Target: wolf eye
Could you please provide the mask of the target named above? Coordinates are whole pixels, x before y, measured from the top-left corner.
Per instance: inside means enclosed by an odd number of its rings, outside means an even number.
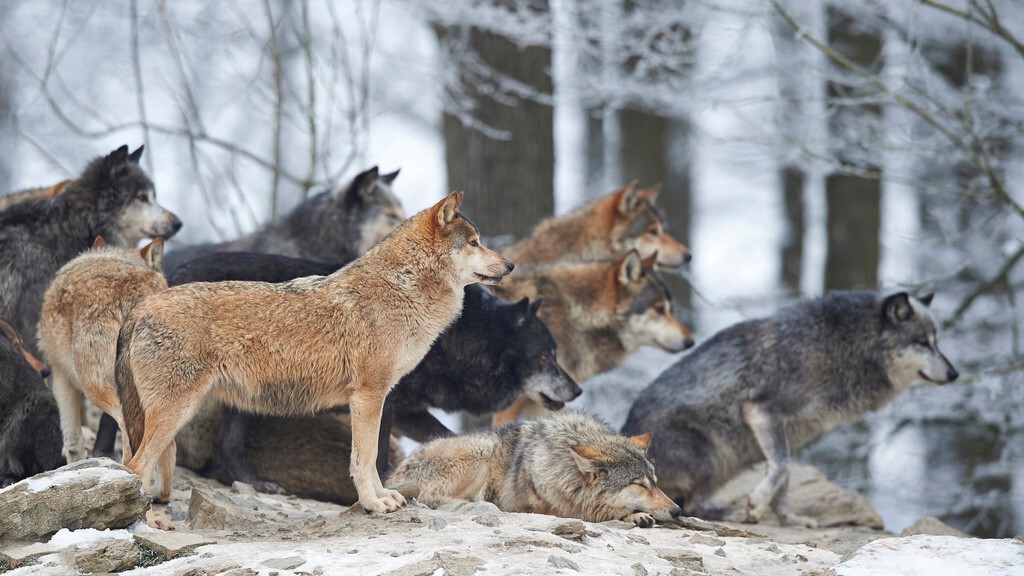
[[[667,308],[664,303],[660,303],[655,305],[655,311],[659,314],[664,314],[667,312]]]
[[[657,228],[652,228],[647,231],[647,234],[654,235],[658,235],[658,231]]]
[[[931,346],[930,342],[926,340],[922,339],[915,342],[915,344],[926,348],[930,348]]]
[[[469,242],[469,245],[474,248],[479,247],[479,242],[475,239],[474,239]]]
[[[138,200],[143,203],[149,203],[149,199],[148,195],[143,194],[138,197]]]
[[[631,482],[632,485],[636,485],[642,487],[646,487],[644,484],[642,479],[636,479]]]

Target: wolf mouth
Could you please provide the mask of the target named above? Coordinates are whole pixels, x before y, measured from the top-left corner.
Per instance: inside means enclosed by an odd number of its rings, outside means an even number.
[[[555,411],[560,410],[565,407],[565,402],[562,402],[554,400],[542,393],[541,394],[542,402],[547,409]]]
[[[933,379],[928,376],[920,369],[917,374],[926,382],[934,384],[943,384],[944,382]]]
[[[477,273],[475,275],[479,281],[483,283],[495,285],[499,284],[503,277],[504,276],[489,276]]]

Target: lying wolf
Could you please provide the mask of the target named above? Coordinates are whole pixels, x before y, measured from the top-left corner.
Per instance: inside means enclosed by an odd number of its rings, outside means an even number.
[[[85,443],[81,433],[83,401],[83,395],[104,412],[114,418],[124,433],[124,427],[114,381],[114,368],[117,338],[123,318],[142,296],[167,288],[167,282],[162,272],[163,239],[158,237],[142,249],[107,247],[101,236],[95,241],[93,249],[85,252],[61,268],[45,293],[39,324],[39,345],[53,372],[52,388],[60,410],[64,447],[63,453],[69,464],[87,457]],[[131,458],[127,446],[123,454],[125,463]]]
[[[49,370],[24,347],[22,340],[14,328],[5,321],[0,320],[0,488],[23,479],[58,467],[63,464],[58,409],[52,394],[46,387],[43,379]]]
[[[92,246],[95,237],[102,236],[113,246],[134,247],[142,238],[171,237],[180,229],[182,223],[175,215],[157,204],[153,184],[139,165],[143,147],[129,154],[127,146],[123,146],[107,155],[91,161],[80,176],[72,181],[56,196],[20,202],[0,212],[0,317],[7,318],[22,336],[31,351],[38,353],[36,331],[44,293],[59,268]]]
[[[628,434],[651,429],[659,431],[651,447],[651,455],[658,463],[665,491],[691,513],[698,513],[705,498],[750,464],[768,459],[767,475],[749,496],[748,519],[756,523],[772,508],[782,522],[812,526],[815,521],[793,514],[787,503],[789,452],[835,426],[883,406],[916,380],[940,384],[954,381],[959,374],[939,350],[937,324],[928,307],[933,296],[916,299],[903,292],[884,297],[872,292],[845,292],[800,302],[766,318],[739,323],[716,334],[661,374],[637,399],[622,430]]]
[[[641,527],[652,527],[656,521],[667,522],[681,516],[682,510],[658,488],[654,466],[645,453],[651,439],[650,433],[625,438],[592,417],[572,411],[563,411],[535,420],[515,423],[500,428],[432,441],[401,462],[388,481],[389,486],[432,507],[452,502],[486,500],[509,512],[539,513],[598,522],[616,519],[634,523]]]
[[[403,221],[406,215],[399,201],[391,191],[390,186],[398,175],[398,171],[388,174],[380,174],[375,166],[358,174],[348,183],[336,189],[318,193],[299,205],[284,217],[240,238],[227,242],[186,246],[169,250],[166,256],[165,268],[170,274],[181,264],[205,254],[216,252],[239,251],[277,254],[326,262],[348,261],[362,255]]]
[[[305,278],[278,285],[259,282],[198,283],[175,287],[144,297],[127,316],[118,339],[116,381],[133,456],[127,466],[148,485],[158,461],[163,474],[171,475],[175,458],[175,437],[208,395],[247,411],[277,415],[307,414],[346,404],[350,406],[353,434],[351,468],[361,507],[373,512],[393,511],[406,502],[399,493],[384,489],[376,470],[378,432],[385,398],[394,385],[420,362],[440,333],[461,314],[464,286],[475,283],[496,284],[514,268],[511,262],[481,244],[476,227],[458,211],[463,193],[453,193],[433,207],[414,216],[361,257],[330,276]]]
[[[537,225],[530,235],[516,243],[502,249],[502,253],[522,265],[546,264],[561,261],[585,261],[615,259],[634,249],[644,259],[657,254],[657,267],[662,270],[677,270],[692,259],[688,249],[668,234],[665,214],[655,203],[661,185],[643,189],[637,188],[637,180],[621,189],[591,202],[566,215],[546,219]]]
[[[466,286],[463,313],[438,339],[419,365],[398,383],[385,402],[378,448],[378,473],[387,473],[388,449],[392,423],[405,435],[422,443],[452,433],[427,411],[431,407],[482,415],[505,409],[522,394],[551,409],[558,409],[581,394],[580,388],[557,363],[555,341],[547,327],[537,316],[542,301],[523,298],[514,303],[501,300],[481,286]],[[282,282],[305,276],[331,274],[342,266],[267,254],[225,252],[205,255],[179,266],[169,277],[169,284],[236,280]],[[273,492],[277,486],[256,477],[246,459],[245,440],[267,421],[266,417],[242,414],[229,410],[221,422],[210,470],[204,471],[226,484],[237,479],[252,484],[262,491]]]

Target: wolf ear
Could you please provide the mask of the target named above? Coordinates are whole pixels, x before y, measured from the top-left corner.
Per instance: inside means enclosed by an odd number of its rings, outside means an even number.
[[[626,215],[633,211],[640,199],[640,197],[636,189],[639,180],[634,180],[616,192],[617,196],[617,206],[618,212],[622,215]]]
[[[144,145],[140,145],[140,147],[138,148],[129,155],[127,159],[131,162],[135,164],[139,164],[141,158],[144,150]]]
[[[930,293],[926,295],[919,298],[917,299],[920,301],[927,307],[930,306],[931,302],[932,302],[934,297],[934,293]]]
[[[641,261],[642,266],[647,269],[652,269],[655,267],[657,260],[657,250],[652,255],[645,259]]]
[[[0,320],[0,330],[14,343],[20,347],[23,343],[19,334],[13,326],[4,320]]]
[[[143,259],[150,267],[159,272],[163,271],[162,265],[164,249],[164,241],[162,237],[157,237],[149,244],[140,250],[140,255]]]
[[[657,198],[661,191],[662,187],[662,183],[657,183],[652,186],[638,191],[638,196],[641,198],[646,199],[652,202],[656,201]]]
[[[582,445],[572,447],[573,452],[572,455],[580,471],[586,474],[593,474],[598,472],[600,468],[598,460],[602,454],[599,448],[594,446]]]
[[[393,172],[388,174],[384,174],[380,176],[380,180],[389,185],[396,179],[400,172],[400,169],[397,169]]]
[[[94,241],[92,245],[92,248],[102,248],[106,246],[106,244],[105,239],[101,236],[97,236]]]
[[[887,297],[883,303],[883,312],[884,316],[889,322],[893,324],[909,320],[914,316],[913,308],[909,299],[909,295],[905,292],[900,292]]]
[[[379,178],[378,166],[374,166],[356,175],[348,187],[338,191],[339,195],[343,195],[342,190],[346,193],[350,193],[360,198],[369,198],[373,193],[374,189],[374,185]]]
[[[433,210],[434,214],[434,220],[437,226],[441,228],[445,227],[453,221],[462,202],[464,192],[452,192],[443,200],[434,206]]]
[[[627,255],[620,260],[617,266],[619,283],[623,285],[638,282],[641,277],[643,269],[642,262],[636,250],[631,250]]]
[[[653,434],[649,432],[647,433],[633,436],[626,438],[630,443],[638,449],[642,451],[646,451],[650,445],[653,435]]]
[[[543,304],[544,300],[543,296],[537,296],[537,297],[530,306],[529,310],[532,315],[536,316],[538,310],[542,304]]]
[[[128,149],[127,145],[122,145],[122,146],[108,154],[103,161],[104,168],[108,171],[116,174],[127,161],[128,157]]]

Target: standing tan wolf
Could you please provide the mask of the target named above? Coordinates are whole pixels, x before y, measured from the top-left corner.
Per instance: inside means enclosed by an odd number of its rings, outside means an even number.
[[[114,370],[117,339],[121,324],[128,312],[142,296],[167,288],[167,282],[162,272],[163,239],[158,237],[141,250],[106,246],[102,236],[94,241],[94,247],[63,266],[57,273],[44,295],[38,330],[40,348],[53,369],[52,387],[60,413],[63,438],[63,454],[69,464],[86,457],[81,418],[84,395],[105,413],[113,417],[121,429],[123,438],[127,438],[114,382]],[[125,441],[124,462],[129,460],[130,452]]]
[[[521,266],[551,263],[559,261],[585,261],[615,259],[634,249],[643,259],[657,254],[657,267],[663,270],[677,270],[692,259],[688,249],[668,234],[665,214],[655,203],[661,185],[643,189],[637,188],[637,180],[624,187],[593,201],[566,215],[545,219],[536,226],[531,235],[503,249],[503,253]]]
[[[677,518],[683,511],[657,485],[654,466],[645,453],[653,435],[647,433],[626,438],[592,417],[571,411],[562,411],[537,420],[516,423],[497,429],[431,441],[400,464],[387,484],[433,507],[459,501],[490,501],[504,511],[546,514],[595,522],[621,520],[645,527]]]
[[[176,287],[144,297],[126,319],[119,337],[115,378],[134,455],[127,466],[148,484],[158,460],[163,474],[171,475],[175,458],[175,436],[209,394],[232,406],[252,412],[275,415],[309,414],[347,403],[351,410],[353,437],[350,468],[361,506],[372,512],[391,512],[406,503],[400,493],[383,488],[375,466],[380,420],[385,397],[398,380],[418,364],[439,334],[461,314],[464,286],[475,283],[496,284],[513,269],[513,264],[481,243],[476,227],[458,211],[464,194],[455,193],[408,220],[362,256],[331,275],[307,277],[280,284],[253,282],[196,283]]]
[[[544,298],[545,304],[537,314],[549,327],[556,341],[558,362],[576,382],[583,383],[594,375],[613,369],[642,346],[656,346],[669,352],[679,352],[693,345],[692,333],[674,316],[672,294],[654,270],[656,255],[643,260],[633,249],[618,261],[600,262],[564,262],[551,265],[530,267],[509,277],[503,286],[494,289],[497,295],[507,300]],[[515,420],[524,409],[535,415],[541,406],[523,395],[511,407],[495,415],[494,424],[501,425]]]

